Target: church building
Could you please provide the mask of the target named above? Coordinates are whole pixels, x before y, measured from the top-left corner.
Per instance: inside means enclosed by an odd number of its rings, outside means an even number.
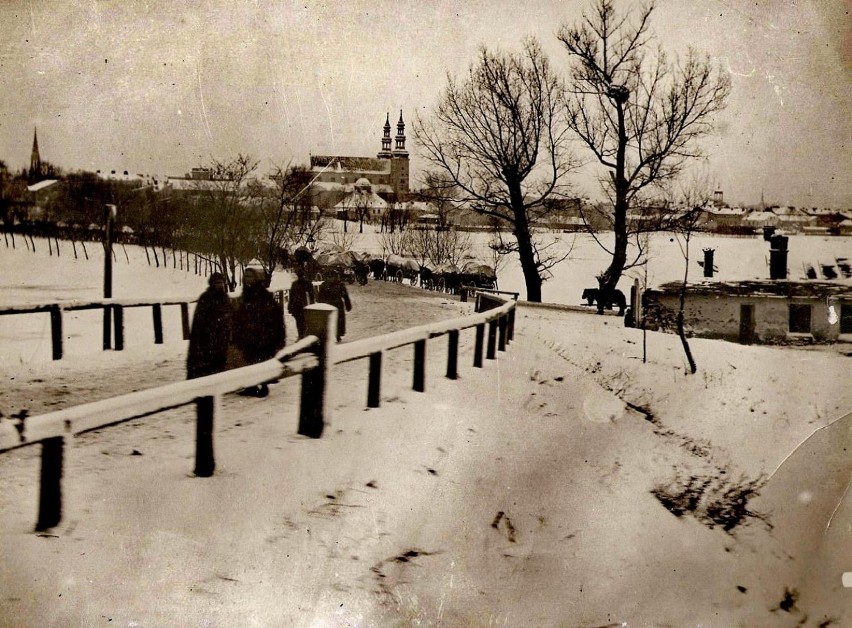
[[[381,141],[381,149],[375,157],[312,155],[310,159],[310,169],[315,182],[312,187],[313,203],[322,209],[331,209],[356,190],[356,184],[360,191],[368,184],[371,192],[377,195],[389,203],[406,201],[409,193],[409,154],[405,148],[405,125],[401,110],[395,138],[391,137],[391,126],[388,113]]]

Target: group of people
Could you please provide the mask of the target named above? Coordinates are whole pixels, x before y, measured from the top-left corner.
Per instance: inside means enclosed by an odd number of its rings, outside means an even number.
[[[270,360],[285,345],[286,337],[283,307],[277,302],[268,288],[269,281],[265,272],[249,266],[243,274],[243,290],[240,296],[233,299],[229,296],[227,283],[223,274],[216,272],[208,278],[208,287],[198,300],[192,322],[187,363],[187,378],[192,379],[202,377],[230,369]],[[306,268],[301,264],[296,270],[296,278],[291,285],[287,311],[294,317],[299,340],[307,334],[304,307],[316,302],[326,303],[338,308],[337,342],[346,334],[346,312],[353,308],[348,291],[339,273],[335,273],[315,291],[313,283],[308,279]],[[243,390],[242,394],[263,397],[268,396],[268,386],[263,384]]]

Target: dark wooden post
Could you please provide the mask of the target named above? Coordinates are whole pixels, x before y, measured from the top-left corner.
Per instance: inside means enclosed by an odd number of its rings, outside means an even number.
[[[507,315],[505,314],[498,319],[498,350],[504,352],[506,351],[507,335]]]
[[[380,404],[381,370],[382,366],[382,352],[376,352],[369,355],[369,368],[368,391],[367,406],[370,408],[378,408]]]
[[[319,345],[315,351],[320,364],[314,370],[303,372],[298,433],[313,438],[321,438],[325,425],[330,424],[330,408],[326,407],[326,391],[331,368],[331,362],[328,355],[329,348],[334,344],[336,338],[337,318],[337,309],[331,305],[321,303],[308,306],[304,309],[306,325],[306,335],[313,335],[319,337]]]
[[[483,350],[484,330],[485,326],[484,323],[476,326],[476,331],[473,366],[480,368],[483,366]]]
[[[60,360],[63,356],[63,339],[62,316],[62,309],[57,305],[52,305],[50,308],[51,332],[52,342],[52,360]]]
[[[496,347],[497,325],[497,320],[491,320],[488,324],[488,337],[486,359],[491,360],[496,359]]]
[[[199,477],[209,477],[213,475],[215,468],[215,462],[213,444],[213,430],[215,415],[219,405],[219,398],[215,395],[196,398],[197,425],[196,430],[196,460],[194,474]]]
[[[115,340],[114,347],[116,351],[122,351],[124,347],[124,337],[123,306],[119,305],[113,305],[112,308],[113,312]]]
[[[162,310],[161,304],[157,303],[152,306],[154,334],[154,340],[155,344],[163,344]]]
[[[448,334],[448,352],[446,377],[454,380],[458,378],[458,352],[459,330],[451,330]]]
[[[182,302],[180,305],[181,311],[182,333],[184,340],[188,340],[190,336],[190,324],[188,303]]]
[[[514,329],[516,309],[516,304],[509,312],[508,324],[507,337],[507,341],[512,342],[514,335]]]
[[[425,372],[426,350],[426,339],[414,342],[414,362],[413,385],[413,390],[419,392],[425,392]]]
[[[103,350],[108,350],[112,348],[112,322],[111,305],[107,304],[103,306]]]
[[[113,272],[112,263],[113,259],[112,244],[112,234],[113,222],[116,215],[117,209],[116,205],[108,204],[104,208],[104,228],[103,237],[104,259],[104,282],[103,295],[106,300],[112,298],[112,278]],[[103,349],[107,350],[111,348],[111,313],[109,307],[105,305],[103,315]]]
[[[64,437],[55,437],[42,441],[42,450],[40,484],[39,507],[38,518],[35,531],[43,531],[58,525],[61,520],[62,512],[62,498],[61,483],[63,471]]]

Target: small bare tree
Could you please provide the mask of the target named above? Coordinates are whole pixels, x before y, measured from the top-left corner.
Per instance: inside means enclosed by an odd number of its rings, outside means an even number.
[[[691,48],[683,59],[670,60],[660,46],[654,46],[649,22],[655,6],[651,3],[636,13],[616,14],[613,0],[594,0],[592,7],[575,26],[563,26],[557,35],[570,56],[571,80],[566,100],[568,123],[605,171],[599,181],[612,202],[609,228],[614,232],[614,246],[598,243],[612,257],[609,266],[600,274],[600,288],[606,292],[614,290],[624,270],[641,259],[641,252],[631,263],[627,256],[630,240],[638,247],[641,233],[646,230],[668,228],[643,219],[630,222],[628,214],[643,206],[649,191],[659,190],[674,181],[689,161],[701,155],[698,140],[711,132],[713,116],[724,108],[730,89],[730,77]]]
[[[286,166],[275,166],[269,178],[274,184],[271,188],[264,188],[264,199],[259,211],[258,240],[258,256],[270,278],[276,265],[281,259],[283,251],[288,251],[303,243],[315,228],[318,216],[313,215],[310,196],[311,174],[305,167],[288,165]]]
[[[676,327],[692,374],[697,373],[697,366],[686,337],[684,321],[684,314],[689,273],[690,257],[690,245],[692,237],[695,233],[701,231],[705,216],[704,209],[710,195],[709,177],[705,172],[693,176],[687,179],[679,185],[682,208],[678,213],[676,228],[673,230],[684,260],[684,273],[679,293],[679,307],[676,317]]]
[[[380,234],[378,241],[379,246],[382,252],[382,256],[386,259],[388,255],[405,255],[408,253],[410,244],[410,231],[388,231]]]
[[[195,181],[193,193],[194,201],[190,208],[192,215],[189,221],[195,240],[214,253],[221,271],[226,277],[231,290],[235,289],[237,282],[237,268],[249,262],[257,253],[257,233],[258,223],[256,213],[260,190],[255,184],[255,173],[259,162],[248,155],[239,154],[230,161],[212,160],[209,166],[209,178]]]
[[[565,176],[573,166],[567,148],[567,130],[561,121],[560,102],[563,87],[537,41],[530,39],[525,44],[522,52],[514,54],[496,53],[483,48],[464,80],[450,78],[430,121],[417,120],[414,133],[425,152],[425,159],[455,185],[460,197],[477,213],[494,218],[503,228],[511,231],[516,241],[509,250],[517,253],[522,268],[529,301],[540,301],[542,278],[533,233],[536,224],[543,222],[551,209],[545,201],[565,191]]]
[[[462,258],[469,255],[472,249],[470,234],[449,227],[443,228],[432,228],[414,229],[406,231],[407,236],[407,251],[422,267],[431,264],[435,266],[446,263],[457,265]]]

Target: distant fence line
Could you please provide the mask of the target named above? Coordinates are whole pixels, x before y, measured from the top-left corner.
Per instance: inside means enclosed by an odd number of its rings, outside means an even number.
[[[367,407],[378,407],[380,403],[382,357],[385,352],[409,345],[414,346],[413,391],[425,392],[426,341],[445,335],[448,337],[446,377],[453,380],[458,378],[458,347],[460,331],[475,328],[474,367],[483,368],[483,359],[495,360],[499,351],[505,351],[514,334],[516,301],[485,293],[476,295],[476,313],[341,345],[335,344],[338,311],[331,305],[317,304],[306,307],[307,337],[280,351],[274,358],[264,362],[196,379],[178,382],[23,419],[16,423],[0,421],[0,453],[35,444],[42,444],[38,516],[35,531],[44,531],[59,524],[62,517],[62,481],[66,440],[79,434],[194,403],[196,407],[196,439],[195,476],[210,477],[215,469],[213,450],[213,428],[215,417],[221,410],[221,399],[224,394],[297,375],[302,375],[298,434],[319,439],[331,421],[331,408],[325,403],[334,365],[364,359],[369,361]]]
[[[190,332],[189,304],[195,303],[197,299],[176,298],[172,299],[124,299],[112,298],[83,301],[68,301],[48,303],[28,303],[3,306],[0,310],[0,315],[17,315],[43,313],[49,313],[51,325],[51,347],[53,360],[61,360],[64,355],[63,313],[69,311],[93,310],[100,309],[104,311],[104,322],[102,340],[103,350],[113,349],[119,351],[123,351],[125,337],[124,310],[128,308],[151,307],[154,339],[154,344],[164,344],[162,306],[175,305],[180,307],[181,317],[182,339],[188,340]],[[289,290],[278,290],[273,293],[278,304],[283,304]]]

